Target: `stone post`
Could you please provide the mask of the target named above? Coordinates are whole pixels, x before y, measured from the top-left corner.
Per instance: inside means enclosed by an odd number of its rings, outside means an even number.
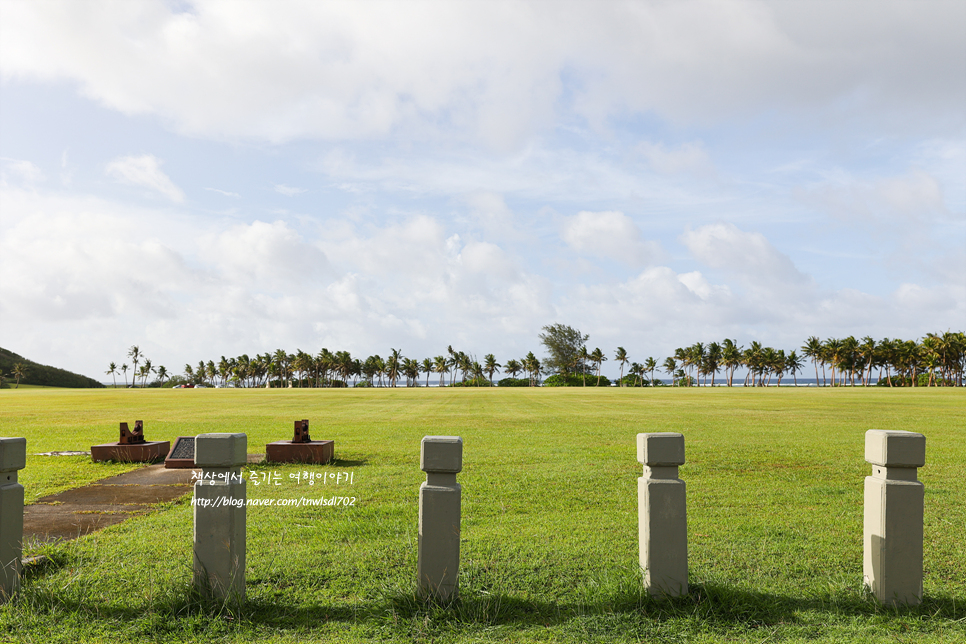
[[[422,439],[420,465],[427,474],[427,480],[421,484],[419,493],[418,548],[417,573],[419,592],[422,597],[446,602],[456,597],[458,588],[461,506],[461,488],[456,479],[456,474],[462,470],[462,437],[446,436],[427,436]]]
[[[0,438],[0,604],[8,601],[20,588],[23,531],[24,487],[18,483],[18,471],[26,466],[26,439],[21,437]]]
[[[872,465],[872,475],[864,479],[864,559],[863,563],[864,583],[881,603],[918,605],[922,598],[923,556],[924,485],[917,480],[917,468],[925,465],[925,438],[922,434],[904,431],[868,430],[865,439],[865,460]]]
[[[679,433],[642,433],[637,435],[637,460],[644,465],[643,476],[638,480],[640,566],[643,572],[645,585],[652,596],[678,597],[688,594],[687,531],[686,504],[686,483],[678,478],[678,466],[685,463],[685,437]]]
[[[202,593],[214,598],[240,601],[245,599],[246,535],[246,484],[239,469],[247,462],[247,436],[243,433],[211,433],[198,435],[195,440],[195,465],[202,468],[202,479],[196,481],[194,488],[194,585]]]

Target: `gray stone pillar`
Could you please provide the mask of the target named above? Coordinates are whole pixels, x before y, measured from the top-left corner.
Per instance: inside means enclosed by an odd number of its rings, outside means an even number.
[[[242,433],[210,433],[198,435],[195,440],[195,466],[203,468],[202,477],[194,485],[194,586],[203,593],[218,599],[245,600],[246,532],[246,484],[239,469],[247,462],[247,435]]]
[[[421,469],[427,473],[427,480],[421,484],[419,492],[418,553],[417,575],[420,596],[445,602],[456,597],[458,589],[461,505],[461,488],[456,479],[456,474],[462,470],[462,437],[446,436],[425,436],[421,442]]]
[[[865,478],[864,493],[864,583],[881,603],[918,605],[922,598],[923,556],[924,485],[917,480],[917,468],[925,465],[925,438],[922,434],[904,431],[868,430],[865,441],[865,460],[872,465],[872,475]]]
[[[7,602],[20,588],[23,531],[24,487],[18,483],[18,471],[26,466],[26,439],[21,437],[0,438],[0,603]]]
[[[644,465],[643,475],[638,481],[640,567],[644,575],[644,583],[651,595],[674,597],[688,595],[687,529],[686,506],[686,483],[678,478],[678,466],[685,463],[685,441],[681,433],[642,433],[637,435],[637,460]]]

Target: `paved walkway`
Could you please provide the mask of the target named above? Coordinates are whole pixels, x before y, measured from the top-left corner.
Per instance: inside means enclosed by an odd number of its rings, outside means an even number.
[[[25,545],[73,539],[121,522],[131,517],[146,514],[156,509],[156,504],[175,500],[191,492],[193,469],[165,469],[163,462],[101,480],[86,486],[43,497],[24,508],[24,528],[23,537]],[[259,463],[265,455],[249,454],[249,463]]]

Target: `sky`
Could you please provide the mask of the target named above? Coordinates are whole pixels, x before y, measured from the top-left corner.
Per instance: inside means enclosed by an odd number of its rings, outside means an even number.
[[[552,322],[575,326],[610,358],[603,373],[616,373],[615,349],[625,347],[632,361],[667,357],[678,347],[727,339],[793,350],[811,336],[918,339],[929,332],[966,331],[966,23],[964,2],[686,0],[633,2],[459,2],[175,1],[0,1],[0,346],[37,361],[105,380],[109,362],[124,363],[131,345],[173,374],[187,363],[278,350],[346,350],[360,358],[397,349],[418,360],[455,350],[504,361],[544,351],[537,335]]]

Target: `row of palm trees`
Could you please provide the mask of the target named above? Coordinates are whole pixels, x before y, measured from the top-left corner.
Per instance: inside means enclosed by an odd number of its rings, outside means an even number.
[[[947,332],[939,334],[929,333],[920,341],[887,338],[879,341],[867,336],[860,341],[852,336],[843,339],[831,338],[824,341],[812,335],[801,348],[802,357],[811,359],[815,369],[815,381],[825,386],[870,386],[873,382],[873,371],[877,371],[875,382],[892,386],[938,386],[962,386],[966,356],[966,335],[961,332]],[[767,386],[775,376],[779,385],[786,374],[791,374],[797,385],[797,374],[803,370],[802,360],[795,351],[787,353],[754,342],[746,349],[737,345],[734,340],[726,339],[722,343],[696,344],[689,347],[676,349],[674,357],[665,359],[664,370],[674,378],[682,378],[687,382],[693,381],[693,375],[704,376],[704,383],[714,385],[716,374],[723,371],[728,386],[732,386],[736,370],[743,367],[746,371],[744,385]]]
[[[418,386],[421,376],[425,373],[425,386],[429,386],[431,374],[439,375],[439,386],[445,386],[449,374],[449,384],[493,384],[494,374],[501,369],[512,377],[525,372],[532,386],[540,383],[541,363],[531,351],[521,360],[508,360],[506,365],[500,365],[493,354],[487,354],[481,363],[465,352],[454,350],[450,345],[446,354],[420,360],[403,356],[399,349],[391,349],[386,359],[376,354],[363,359],[354,358],[346,351],[332,352],[324,348],[315,356],[301,350],[291,355],[281,349],[252,357],[244,354],[235,358],[221,357],[219,361],[200,361],[196,367],[186,363],[184,370],[185,380],[194,383],[219,383],[223,386],[258,387],[286,386],[311,387],[348,387],[350,379],[358,386],[359,379],[370,386],[396,387],[401,380],[408,386]]]
[[[146,385],[149,377],[154,373],[157,377],[157,382],[163,386],[164,382],[169,376],[167,369],[162,365],[155,367],[150,359],[145,357],[138,346],[134,345],[128,351],[128,356],[133,363],[132,386],[138,386],[137,382],[140,378],[142,388]],[[124,376],[125,387],[128,387],[127,382],[127,372],[130,367],[124,362],[119,368],[115,362],[110,362],[109,367],[105,374],[112,376],[114,387],[117,388],[116,377],[118,371],[122,372]],[[138,363],[143,361],[139,368]]]
[[[804,356],[812,359],[818,380],[818,368],[821,364],[823,385],[828,383],[827,365],[830,372],[832,384],[843,385],[870,384],[873,370],[878,370],[877,380],[892,386],[908,384],[912,386],[918,386],[924,375],[926,386],[943,385],[963,386],[964,364],[966,360],[966,333],[948,331],[940,334],[929,333],[920,341],[885,338],[879,341],[867,336],[860,340],[850,336],[843,339],[829,339],[823,342],[816,337],[810,337],[802,348]]]
[[[872,385],[874,370],[878,370],[876,381],[892,386],[947,385],[962,386],[966,354],[966,335],[959,331],[928,335],[920,341],[888,339],[877,341],[870,337],[821,340],[813,335],[801,346],[801,353],[766,347],[754,340],[746,349],[731,339],[679,348],[661,363],[651,356],[641,363],[631,361],[625,348],[618,347],[613,358],[620,366],[619,386],[641,386],[662,384],[653,374],[659,369],[670,376],[672,386],[708,385],[715,386],[719,373],[728,387],[734,386],[736,372],[744,370],[743,386],[781,385],[783,378],[791,375],[796,385],[806,357],[814,364],[816,384],[841,386]],[[493,385],[494,375],[500,371],[518,384],[540,386],[544,366],[531,350],[524,358],[512,359],[501,365],[492,353],[484,356],[482,361],[449,345],[445,354],[420,360],[403,356],[399,349],[391,349],[388,356],[373,355],[363,359],[353,358],[348,351],[333,351],[323,348],[316,356],[299,350],[292,355],[281,349],[268,353],[206,361],[184,366],[184,380],[193,384],[214,383],[244,387],[331,387],[364,386],[397,387],[401,381],[407,386],[429,385],[431,377],[438,376],[438,386]],[[599,348],[589,351],[584,345],[576,351],[567,372],[580,375],[584,384],[595,375],[600,384],[602,363],[609,359]],[[162,386],[169,373],[163,366],[155,368],[135,345],[127,352],[134,366],[133,386],[144,386],[153,372]],[[112,362],[107,373],[116,377],[117,365]],[[127,387],[127,363],[121,366]],[[519,374],[525,375],[525,383],[516,379]]]

